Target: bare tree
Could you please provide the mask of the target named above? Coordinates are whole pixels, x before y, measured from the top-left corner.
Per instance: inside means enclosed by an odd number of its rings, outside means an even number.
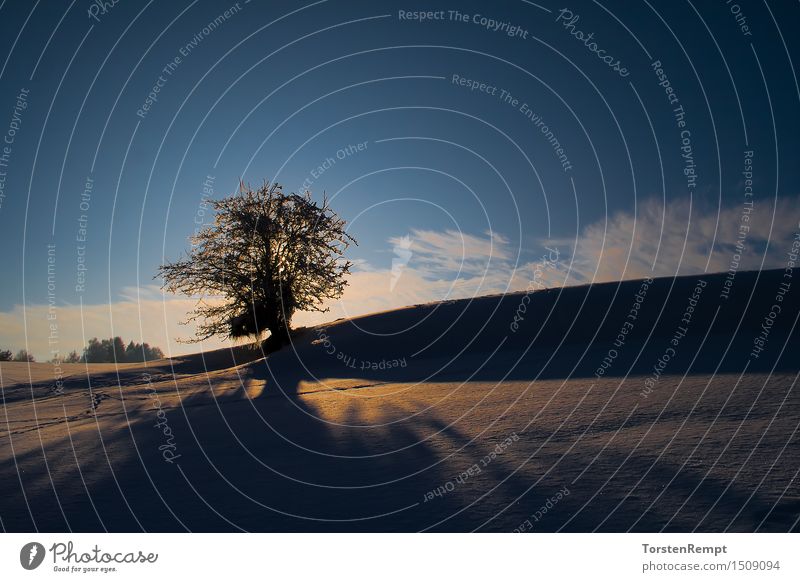
[[[280,344],[288,341],[292,316],[297,311],[328,311],[323,302],[341,297],[352,262],[343,258],[344,251],[355,241],[345,230],[345,222],[329,206],[327,198],[318,204],[309,195],[284,194],[280,185],[267,183],[256,190],[242,186],[238,195],[212,202],[216,220],[191,238],[192,247],[186,258],[160,266],[158,273],[164,279],[163,288],[171,292],[200,297],[185,323],[198,321],[197,334],[191,341],[200,341],[215,335],[223,335],[234,338],[251,337],[260,338],[267,330]]]

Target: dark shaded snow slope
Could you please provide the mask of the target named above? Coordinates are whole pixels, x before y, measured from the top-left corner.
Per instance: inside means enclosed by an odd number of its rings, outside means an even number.
[[[796,330],[800,288],[782,289],[783,271],[737,274],[728,297],[721,296],[726,275],[659,279],[646,286],[634,281],[423,305],[336,322],[299,332],[292,346],[262,358],[260,352],[242,348],[119,368],[99,365],[70,369],[63,393],[54,393],[47,365],[2,364],[4,405],[0,421],[0,517],[4,530],[172,531],[195,530],[406,531],[425,530],[554,531],[786,531],[797,528],[800,404],[796,383],[800,364]]]

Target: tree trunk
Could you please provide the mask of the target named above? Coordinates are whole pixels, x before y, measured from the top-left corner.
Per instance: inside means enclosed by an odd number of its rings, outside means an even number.
[[[285,345],[289,343],[290,339],[290,325],[291,315],[285,317],[283,310],[279,310],[273,314],[267,327],[270,332],[271,339],[279,345]]]

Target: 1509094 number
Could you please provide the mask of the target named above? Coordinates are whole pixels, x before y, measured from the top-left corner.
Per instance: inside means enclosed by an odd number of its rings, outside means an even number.
[[[780,570],[780,561],[762,560],[740,560],[735,562],[734,563],[734,569],[739,570]]]

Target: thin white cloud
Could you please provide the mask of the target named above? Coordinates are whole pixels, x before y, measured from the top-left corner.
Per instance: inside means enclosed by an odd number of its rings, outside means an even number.
[[[638,217],[628,213],[617,213],[609,221],[592,224],[582,232],[575,250],[573,267],[575,281],[609,281],[656,276],[665,276],[728,271],[736,255],[741,254],[737,270],[785,267],[787,251],[800,221],[800,196],[771,201],[755,201],[752,212],[747,213],[743,205],[723,207],[720,211],[690,205],[689,200],[674,201],[665,207],[657,200],[647,200],[638,207]],[[736,244],[744,246],[740,254]],[[565,240],[561,244],[573,244]]]
[[[436,231],[412,229],[408,236],[391,238],[389,242],[395,247],[404,245],[404,237],[411,240],[411,249],[417,269],[433,276],[450,275],[460,273],[466,276],[480,275],[487,270],[487,265],[508,261],[511,257],[508,239],[496,233],[486,233],[486,236],[478,236],[452,230]]]

